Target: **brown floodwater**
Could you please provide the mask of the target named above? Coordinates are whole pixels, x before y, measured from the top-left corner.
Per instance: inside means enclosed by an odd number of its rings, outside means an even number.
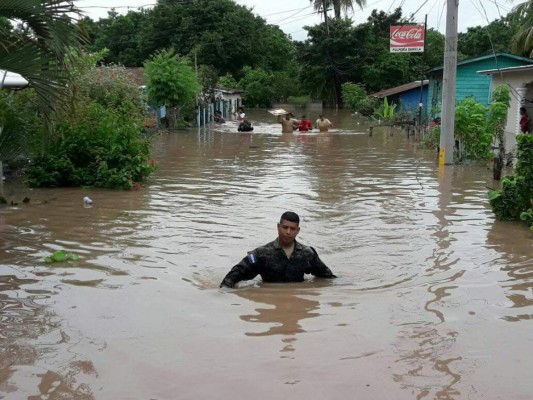
[[[336,126],[330,133],[281,134],[275,119],[261,109],[249,113],[257,129],[251,134],[238,134],[233,124],[159,136],[154,141],[154,157],[161,167],[139,191],[113,191],[93,189],[30,189],[9,180],[0,186],[0,194],[17,205],[0,205],[0,399],[271,399],[533,399],[532,359],[533,339],[533,235],[524,224],[496,221],[487,200],[487,187],[498,187],[487,164],[438,167],[436,153],[422,148],[398,129],[376,128],[370,138],[367,124],[345,112],[325,112]],[[222,290],[217,287],[228,270],[250,250],[276,238],[278,217],[287,209],[301,215],[300,241],[314,246],[325,263],[340,277],[332,281],[316,279],[294,284],[267,284],[255,281],[242,282],[237,290]],[[79,255],[79,260],[48,265],[43,259],[61,248]],[[93,207],[84,207],[83,197],[92,197]]]

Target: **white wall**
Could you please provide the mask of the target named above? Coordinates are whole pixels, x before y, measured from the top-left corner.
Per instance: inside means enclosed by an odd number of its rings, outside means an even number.
[[[533,71],[516,71],[499,74],[493,74],[491,90],[502,84],[508,85],[511,89],[511,103],[508,112],[507,123],[505,129],[506,137],[506,150],[509,151],[516,149],[516,135],[520,133],[519,117],[519,107],[524,106],[528,112],[529,116],[533,119],[533,102],[522,102],[522,96],[529,101],[533,101]]]

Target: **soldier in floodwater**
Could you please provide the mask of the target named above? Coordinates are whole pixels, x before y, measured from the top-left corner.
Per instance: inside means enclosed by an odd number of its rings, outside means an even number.
[[[260,274],[264,282],[300,282],[304,280],[304,274],[311,274],[317,277],[326,278],[337,278],[332,272],[320,259],[314,248],[303,245],[295,240],[300,230],[299,223],[299,217],[296,213],[288,211],[283,213],[277,226],[278,230],[278,239],[252,251],[230,270],[223,280],[220,286],[230,288],[242,280],[251,280]]]

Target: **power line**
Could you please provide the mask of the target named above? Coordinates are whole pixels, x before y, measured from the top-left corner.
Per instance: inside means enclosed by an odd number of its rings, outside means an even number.
[[[414,17],[418,12],[418,10],[419,12],[421,8],[422,9],[429,0],[425,0],[423,4],[413,13],[412,13],[410,18],[411,20],[415,18]]]
[[[287,17],[284,18],[278,21],[272,22],[273,25],[277,24],[290,18],[297,15],[309,7],[310,6],[307,6],[292,14]]]
[[[438,32],[439,30],[443,15],[444,15],[444,9],[446,4],[446,0],[443,0],[443,3],[440,15],[438,18],[437,29]]]

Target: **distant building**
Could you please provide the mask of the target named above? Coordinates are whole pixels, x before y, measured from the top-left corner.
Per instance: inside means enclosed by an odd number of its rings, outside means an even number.
[[[526,58],[511,54],[505,53],[495,53],[478,57],[462,61],[457,63],[456,98],[457,103],[469,97],[473,98],[481,104],[488,106],[491,100],[491,75],[486,75],[478,74],[478,71],[522,66],[526,64],[533,64],[533,59]],[[440,115],[442,107],[442,94],[443,66],[431,69],[429,72],[429,86],[428,91],[429,105],[430,117]]]
[[[386,97],[389,104],[397,104],[396,113],[402,112],[403,113],[409,113],[415,115],[418,113],[420,102],[422,106],[423,115],[427,114],[427,108],[428,88],[429,80],[425,80],[423,81],[416,81],[370,94],[369,96],[380,99],[384,99]]]
[[[227,107],[228,115],[236,111],[238,107],[242,107],[243,103],[244,90],[231,88],[220,86],[215,86],[214,90],[216,102],[215,108],[220,110]],[[220,106],[223,101],[226,107]]]

